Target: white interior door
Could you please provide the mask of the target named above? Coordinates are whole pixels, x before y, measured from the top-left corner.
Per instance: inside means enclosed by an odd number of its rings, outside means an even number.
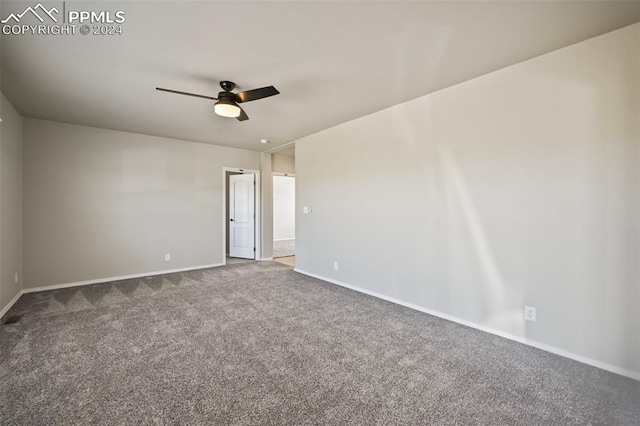
[[[234,257],[250,259],[255,259],[255,174],[239,174],[230,176],[229,199],[229,234],[229,256]]]

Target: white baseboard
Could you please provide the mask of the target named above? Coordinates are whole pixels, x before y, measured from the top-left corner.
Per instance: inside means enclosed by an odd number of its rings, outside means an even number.
[[[135,274],[120,276],[103,278],[67,283],[31,288],[22,289],[22,293],[29,293],[59,289],[80,286],[102,283],[137,278],[159,275],[171,273],[180,272],[224,266],[224,263],[219,263],[215,264],[203,265],[189,267],[166,270]]]
[[[287,238],[283,239],[276,239],[272,240],[275,242],[288,241],[293,241],[296,239],[294,238]]]
[[[393,298],[336,280],[294,268],[295,272],[328,282],[337,285],[365,294],[418,311],[463,325],[476,329],[527,345],[570,359],[640,381],[640,372],[636,372],[570,352],[556,347],[507,333],[446,314]]]
[[[262,258],[258,260],[260,261],[269,261],[274,259],[273,257],[269,257],[267,258]]]
[[[23,290],[20,290],[15,296],[0,312],[0,318],[2,318],[10,309],[17,301],[24,292]]]

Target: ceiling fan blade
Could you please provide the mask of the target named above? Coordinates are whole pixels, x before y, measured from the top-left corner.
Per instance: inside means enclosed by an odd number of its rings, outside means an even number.
[[[238,121],[244,121],[249,119],[249,118],[245,112],[241,107],[239,107],[241,112],[240,114],[237,118]]]
[[[218,100],[217,98],[208,96],[185,92],[168,89],[156,87],[156,90],[172,93],[177,94],[184,95],[201,98],[213,100]]]
[[[280,92],[273,86],[269,86],[267,87],[259,88],[237,93],[235,97],[237,102],[248,102],[279,94]]]

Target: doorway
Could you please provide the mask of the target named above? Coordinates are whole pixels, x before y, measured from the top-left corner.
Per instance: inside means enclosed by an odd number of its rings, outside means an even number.
[[[294,175],[284,173],[273,173],[273,258],[284,263],[290,263],[294,262],[295,250],[295,179]]]
[[[259,246],[257,242],[259,231],[259,222],[258,218],[259,206],[259,200],[256,189],[259,183],[259,172],[254,170],[223,168],[225,185],[224,198],[224,226],[225,236],[224,241],[226,258],[245,259],[255,260],[259,258]]]

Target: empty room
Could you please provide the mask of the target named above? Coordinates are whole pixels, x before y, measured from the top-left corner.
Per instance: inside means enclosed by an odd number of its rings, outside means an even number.
[[[264,425],[640,425],[640,1],[274,1],[1,1],[0,14],[0,425]]]

